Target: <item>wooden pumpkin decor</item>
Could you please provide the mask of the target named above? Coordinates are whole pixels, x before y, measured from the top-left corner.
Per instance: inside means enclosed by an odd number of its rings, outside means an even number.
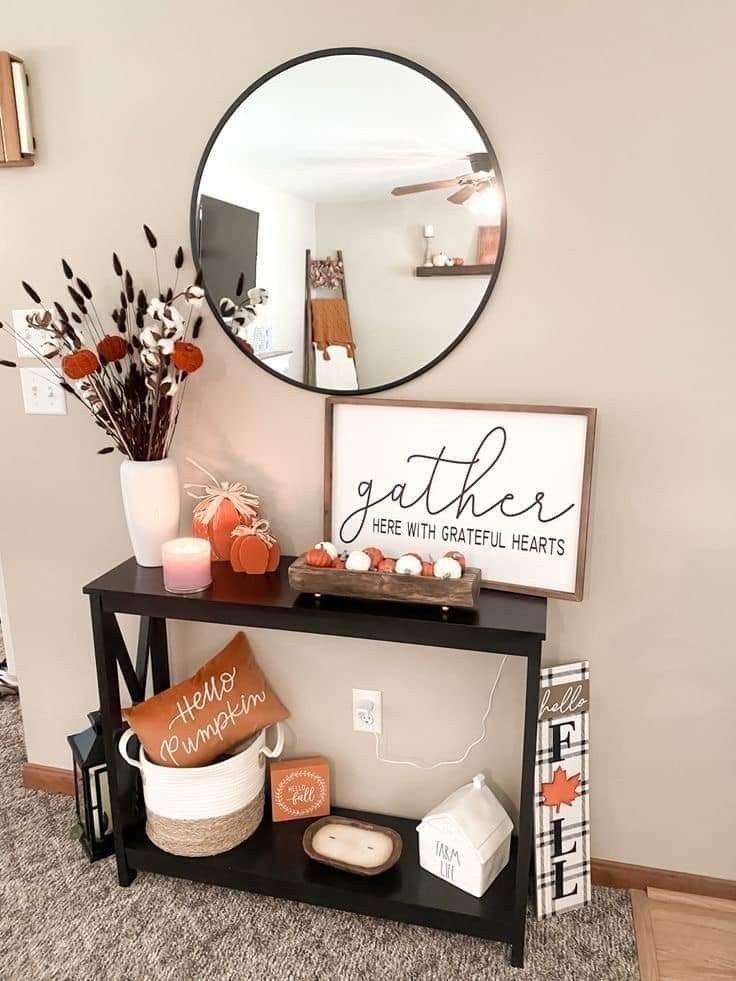
[[[258,513],[259,497],[248,492],[247,484],[239,482],[220,481],[191,458],[186,460],[207,476],[211,482],[207,484],[185,484],[188,495],[197,501],[193,512],[192,527],[192,536],[209,540],[211,547],[213,561],[230,561],[233,541],[232,534],[236,527],[251,525]]]
[[[278,567],[281,555],[278,541],[269,533],[270,523],[264,519],[258,519],[249,525],[239,525],[233,529],[230,559],[233,571],[257,575],[275,571]]]

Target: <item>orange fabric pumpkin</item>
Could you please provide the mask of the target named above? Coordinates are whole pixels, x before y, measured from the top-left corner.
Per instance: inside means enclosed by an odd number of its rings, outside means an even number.
[[[452,550],[445,553],[445,557],[453,558],[459,563],[464,573],[466,566],[466,558],[462,552]]]
[[[384,573],[392,573],[395,571],[395,567],[396,561],[391,558],[384,558],[377,564],[377,571]]]
[[[101,339],[97,345],[97,351],[101,359],[108,362],[120,361],[127,356],[127,342],[119,335],[106,335]]]
[[[332,561],[332,568],[340,570],[344,570],[346,567],[345,559],[337,558]]]
[[[421,576],[425,577],[429,577],[434,575],[434,566],[432,562],[424,561],[423,560],[422,565]]]
[[[232,533],[235,528],[241,525],[249,527],[252,523],[252,518],[241,514],[229,500],[225,499],[220,502],[213,518],[208,522],[203,522],[195,516],[192,522],[192,533],[196,537],[210,540],[213,561],[230,561],[233,541]]]
[[[323,568],[331,567],[333,561],[326,550],[319,548],[315,548],[308,550],[305,554],[305,560],[308,566]]]
[[[67,355],[62,358],[62,371],[69,378],[73,380],[79,380],[99,370],[100,366],[99,360],[94,352],[85,348],[83,348],[75,352]]]
[[[189,374],[193,373],[202,366],[204,359],[202,351],[198,346],[188,342],[179,341],[174,344],[172,356],[172,360],[176,368]]]
[[[368,547],[363,550],[371,559],[371,568],[376,569],[381,561],[383,560],[384,556],[383,552],[378,547]]]

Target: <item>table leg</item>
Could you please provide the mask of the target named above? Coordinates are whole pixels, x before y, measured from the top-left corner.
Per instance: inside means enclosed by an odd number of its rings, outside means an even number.
[[[126,887],[133,882],[136,873],[128,865],[125,854],[124,831],[134,820],[136,800],[136,784],[134,772],[123,761],[117,751],[117,741],[122,725],[118,670],[115,651],[119,636],[114,614],[104,611],[100,597],[93,594],[90,598],[91,614],[103,737],[107,767],[115,851],[119,884]]]
[[[151,617],[149,625],[149,634],[153,691],[155,695],[171,686],[166,622],[165,618],[157,618]]]
[[[146,616],[140,616],[136,661],[135,666],[135,672],[145,697],[145,693],[147,682],[149,663],[150,645],[150,617]]]
[[[519,813],[519,828],[511,964],[516,967],[523,967],[524,955],[527,904],[528,898],[534,822],[534,781],[541,660],[541,641],[537,641],[526,662],[526,688],[521,786]]]

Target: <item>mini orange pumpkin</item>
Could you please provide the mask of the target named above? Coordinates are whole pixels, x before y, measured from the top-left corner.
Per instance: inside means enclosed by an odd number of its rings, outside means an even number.
[[[363,550],[371,559],[371,568],[376,569],[381,561],[384,559],[384,555],[380,548],[374,547],[368,547]]]
[[[312,548],[305,553],[305,560],[307,564],[312,567],[323,568],[331,567],[333,561],[326,550],[319,548]]]
[[[426,577],[430,577],[434,575],[434,566],[432,562],[424,561],[423,560],[422,565],[421,576]]]
[[[62,371],[69,378],[73,380],[79,380],[87,376],[92,374],[100,369],[100,363],[95,353],[88,349],[83,348],[73,353],[66,355],[62,358]]]
[[[102,360],[108,362],[113,362],[122,360],[127,354],[127,342],[119,335],[105,335],[97,345],[97,352]]]
[[[279,544],[273,537],[267,534],[267,522],[259,522],[254,526],[245,526],[243,530],[235,529],[230,556],[231,565],[234,571],[257,575],[275,571],[278,566],[281,555]],[[249,533],[245,528],[254,527],[253,531]],[[264,525],[263,530],[259,532],[259,525]]]
[[[332,568],[340,570],[344,570],[346,567],[345,559],[337,558],[332,560]]]
[[[445,553],[445,557],[453,558],[459,563],[464,573],[466,566],[466,558],[462,552],[456,551],[449,551]]]
[[[384,573],[392,573],[395,571],[395,567],[396,561],[391,558],[384,558],[377,564],[377,571]]]

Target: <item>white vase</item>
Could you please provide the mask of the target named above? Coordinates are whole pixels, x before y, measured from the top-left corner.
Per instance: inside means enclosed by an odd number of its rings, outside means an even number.
[[[171,459],[154,461],[123,461],[120,472],[123,504],[129,534],[136,560],[140,566],[157,567],[162,566],[161,545],[178,536],[180,512],[180,495],[177,463]]]

